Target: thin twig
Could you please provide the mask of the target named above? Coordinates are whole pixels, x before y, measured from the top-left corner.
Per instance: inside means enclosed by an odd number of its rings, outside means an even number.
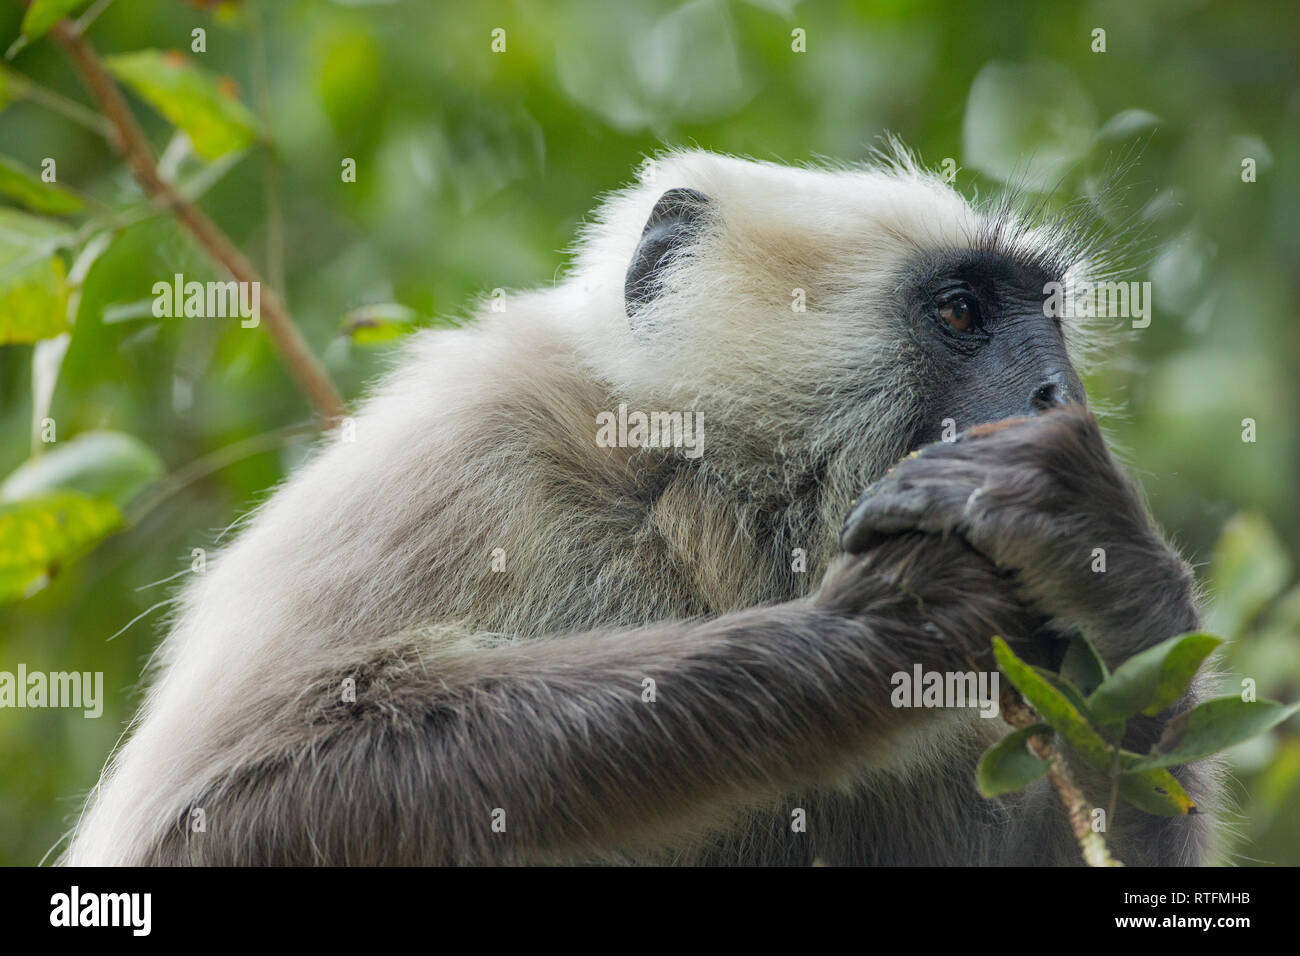
[[[1062,754],[1047,735],[1033,735],[1028,744],[1038,758],[1049,763],[1048,778],[1064,805],[1072,832],[1088,865],[1095,867],[1124,865],[1110,856],[1103,836],[1090,826],[1088,801],[1074,779]],[[1018,730],[1039,722],[1014,689],[1006,688],[1001,696],[1001,708],[1003,719]]]
[[[88,89],[113,127],[112,142],[148,196],[167,207],[212,259],[219,263],[238,281],[260,285],[261,315],[279,357],[326,427],[331,427],[345,412],[340,394],[296,327],[278,290],[264,283],[255,268],[224,233],[198,207],[191,204],[158,174],[156,163],[145,136],[117,86],[88,40],[63,20],[51,30],[82,75]]]
[[[1113,828],[1117,810],[1118,793],[1121,761],[1121,744],[1118,739],[1115,745],[1110,773],[1111,779],[1111,789],[1107,809],[1106,824],[1108,829]],[[1121,730],[1120,735],[1121,740],[1123,735]]]
[[[93,23],[115,0],[96,0],[76,21],[73,28],[79,33],[84,34]]]
[[[55,112],[105,138],[112,138],[112,126],[106,119],[83,105],[38,83],[25,75],[9,68],[10,77],[17,87],[16,94]]]
[[[176,470],[127,508],[126,523],[129,527],[137,527],[144,517],[169,498],[190,485],[234,463],[255,455],[282,447],[295,440],[310,437],[314,432],[310,420],[249,437],[217,449]]]

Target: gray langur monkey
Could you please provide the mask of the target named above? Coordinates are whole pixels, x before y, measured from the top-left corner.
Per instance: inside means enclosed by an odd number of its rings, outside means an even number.
[[[514,295],[462,327],[416,334],[404,362],[356,413],[350,435],[332,437],[186,589],[140,713],[82,812],[63,860],[75,864],[448,864],[577,862],[979,864],[1079,862],[1060,804],[1043,780],[1022,793],[987,801],[974,790],[974,762],[1006,726],[970,711],[891,707],[891,674],[991,667],[990,637],[1000,634],[1024,655],[1051,655],[1052,636],[1080,627],[1112,662],[1197,625],[1195,578],[1153,525],[1138,490],[1108,453],[1073,364],[1088,351],[1089,331],[1044,314],[1045,284],[1090,281],[1104,268],[1094,246],[1066,223],[1021,217],[1006,203],[978,210],[902,151],[863,167],[791,168],[688,150],[661,156],[643,182],[611,196],[585,231],[571,273],[554,288]],[[1172,820],[1124,810],[1108,833],[1117,857],[1133,865],[1206,862],[1219,790],[1212,766],[1176,770],[1202,813]],[[624,441],[599,441],[600,422],[615,411],[688,415],[698,434],[694,449],[635,431]],[[1129,746],[1145,748],[1161,724],[1150,718],[1131,725]],[[1106,549],[1107,574],[1089,569],[1093,548]]]

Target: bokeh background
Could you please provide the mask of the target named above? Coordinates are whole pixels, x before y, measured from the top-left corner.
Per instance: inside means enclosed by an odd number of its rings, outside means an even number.
[[[463,314],[489,290],[549,283],[562,267],[576,228],[601,193],[628,181],[643,158],[664,145],[687,144],[785,162],[863,159],[890,129],[936,166],[954,160],[957,187],[968,196],[992,197],[1011,178],[1058,187],[1052,203],[1096,194],[1109,169],[1137,157],[1121,178],[1129,188],[1097,209],[1109,224],[1138,224],[1151,238],[1132,278],[1155,284],[1153,323],[1118,346],[1088,380],[1116,441],[1141,477],[1157,515],[1199,567],[1216,631],[1235,640],[1225,666],[1258,681],[1261,697],[1300,698],[1300,505],[1296,497],[1300,447],[1300,75],[1300,9],[1293,4],[1115,0],[1079,4],[692,0],[688,2],[328,2],[196,3],[120,0],[100,12],[89,34],[102,54],[174,50],[249,106],[263,130],[257,144],[205,162],[144,99],[129,98],[166,168],[285,294],[302,331],[349,400],[390,362],[404,330]],[[106,708],[97,721],[68,710],[0,710],[0,864],[35,864],[56,844],[138,700],[139,671],[158,640],[169,594],[233,520],[263,498],[310,448],[311,411],[274,357],[265,334],[228,321],[153,318],[150,287],[178,272],[199,280],[222,276],[168,216],[155,214],[100,134],[41,103],[53,94],[91,103],[58,47],[46,37],[14,54],[0,113],[0,153],[32,171],[53,156],[59,184],[83,198],[79,212],[54,216],[75,234],[53,253],[73,273],[73,330],[57,379],[32,344],[0,346],[0,479],[92,431],[118,434],[78,446],[90,472],[97,454],[117,461],[124,528],[60,567],[43,588],[0,606],[0,669],[104,671]],[[1231,863],[1300,864],[1300,735],[1296,723],[1235,749]],[[0,47],[19,36],[22,9],[0,4]],[[33,442],[33,413],[47,407],[59,442]],[[357,182],[341,182],[342,158],[357,160]],[[0,498],[21,497],[25,481],[9,479]],[[191,52],[194,29],[206,30],[206,52]],[[1256,422],[1256,441],[1241,440],[1245,418]],[[505,30],[505,52],[491,50],[496,28]],[[1255,182],[1242,181],[1245,158],[1254,160]]]

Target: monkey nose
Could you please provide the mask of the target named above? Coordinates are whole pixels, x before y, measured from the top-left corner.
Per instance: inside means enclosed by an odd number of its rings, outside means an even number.
[[[1043,379],[1031,392],[1028,403],[1029,414],[1037,414],[1055,408],[1082,401],[1081,390],[1074,389],[1064,372],[1055,371]],[[1074,394],[1077,390],[1081,394]]]

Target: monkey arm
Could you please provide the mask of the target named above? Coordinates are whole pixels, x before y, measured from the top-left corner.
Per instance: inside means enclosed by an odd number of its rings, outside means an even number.
[[[1035,624],[990,567],[961,542],[905,537],[865,558],[840,558],[815,598],[727,615],[713,621],[591,633],[429,656],[415,643],[396,645],[286,686],[273,707],[241,703],[258,721],[197,799],[175,808],[176,820],[146,854],[148,863],[477,863],[606,859],[687,839],[747,804],[803,784],[826,782],[887,757],[901,727],[936,721],[936,712],[890,706],[891,674],[914,668],[968,670],[964,659],[987,647],[994,632],[1022,642]],[[194,807],[204,808],[208,830],[197,834],[184,825]],[[339,687],[347,676],[356,680],[355,701],[340,701]]]

